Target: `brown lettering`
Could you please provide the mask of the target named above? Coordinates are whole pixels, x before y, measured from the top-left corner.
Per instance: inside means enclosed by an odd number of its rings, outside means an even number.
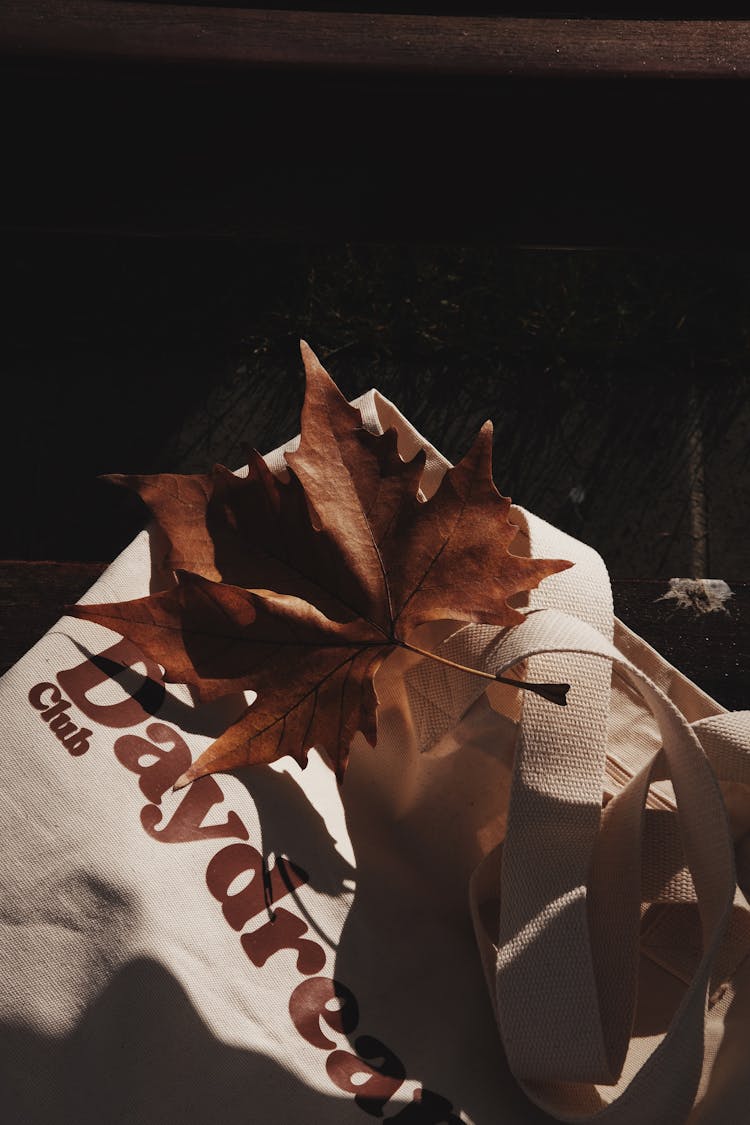
[[[56,684],[45,682],[36,685],[30,689],[28,696],[29,700],[34,708],[43,712],[47,710],[62,699],[62,695]],[[51,696],[49,703],[42,697],[49,692]]]
[[[71,703],[67,699],[60,698],[54,705],[45,709],[42,713],[43,720],[52,725],[52,729],[56,729],[53,722],[63,716],[65,711],[71,707]]]
[[[71,756],[79,756],[88,751],[89,747],[88,738],[92,736],[92,731],[85,728],[78,730],[74,728],[74,732],[66,738],[61,739],[63,745],[68,751]]]
[[[120,763],[131,771],[139,775],[139,786],[144,795],[154,804],[159,805],[162,797],[191,764],[191,752],[179,733],[164,723],[155,722],[148,725],[145,733],[151,741],[136,735],[124,735],[118,738],[114,745],[114,753]],[[157,761],[143,764],[145,757],[156,757]],[[168,750],[162,749],[162,745],[169,746]]]
[[[141,810],[142,827],[153,839],[173,843],[232,837],[247,841],[250,833],[233,809],[222,824],[204,825],[204,819],[225,797],[215,779],[206,776],[191,784],[168,822],[159,829],[162,797],[191,763],[191,752],[178,732],[161,722],[153,722],[145,729],[149,740],[130,734],[118,738],[113,747],[117,760],[139,778],[139,787],[150,803]],[[240,942],[250,961],[260,969],[276,953],[286,949],[297,952],[296,968],[307,977],[294,990],[289,1001],[290,1018],[300,1035],[313,1046],[326,1050],[336,1047],[323,1028],[348,1035],[357,1027],[359,1012],[356,997],[348,988],[331,977],[309,976],[325,967],[326,953],[318,943],[303,936],[309,931],[303,920],[281,907],[261,927],[241,935]],[[158,666],[124,638],[103,653],[57,675],[60,685],[85,715],[111,729],[136,725],[157,712],[166,693]],[[271,905],[308,881],[308,874],[286,857],[278,857],[266,880],[261,852],[245,842],[224,846],[211,860],[206,871],[207,888],[220,903],[227,922],[237,931]],[[334,1048],[325,1062],[330,1080],[342,1091],[353,1095],[357,1107],[378,1118],[407,1075],[400,1059],[378,1039],[364,1034],[353,1042],[357,1054]],[[27,698],[72,756],[88,751],[92,731],[75,726],[67,713],[72,706],[54,683],[44,682],[31,687]],[[401,1125],[462,1125],[449,1101],[427,1089],[417,1089],[411,1103],[386,1120]],[[140,662],[146,663],[147,677],[131,698],[108,706],[88,700],[89,691]],[[246,872],[251,880],[232,894],[229,888]]]
[[[347,1034],[357,1027],[359,1015],[356,997],[347,987],[334,979],[325,977],[313,977],[302,981],[295,989],[290,998],[289,1009],[292,1020],[297,1030],[307,1042],[320,1049],[329,1049],[336,1046],[335,1041],[329,1039],[322,1029],[321,1019],[333,1030]],[[334,1010],[329,1009],[331,1004],[337,1005]]]
[[[137,725],[158,711],[164,699],[165,690],[159,666],[143,654],[135,645],[124,638],[100,654],[92,656],[74,668],[57,672],[57,679],[64,691],[87,717],[104,726],[115,729]],[[147,670],[147,677],[131,697],[114,704],[96,704],[88,699],[88,692],[108,679],[113,679],[137,663],[144,663]]]
[[[60,740],[64,742],[65,738],[71,735],[77,729],[67,715],[59,714],[53,718],[50,724],[50,728],[57,736]],[[45,720],[47,720],[47,715],[42,715]]]
[[[263,882],[263,857],[255,848],[248,844],[239,843],[226,846],[213,857],[208,866],[206,873],[207,884],[213,896],[221,903],[225,918],[235,930],[240,931],[247,922],[266,909],[267,905],[277,901],[290,893],[308,880],[307,873],[283,857],[279,857],[270,872],[270,891],[265,890]],[[230,895],[229,890],[235,879],[248,872],[252,879],[240,890]]]
[[[307,925],[299,918],[283,908],[279,908],[275,913],[275,917],[256,930],[241,936],[241,944],[252,963],[258,967],[263,967],[272,955],[284,949],[296,950],[298,954],[296,965],[298,971],[306,976],[320,971],[325,963],[325,952],[317,942],[302,938],[308,929]]]
[[[150,804],[141,809],[141,823],[146,832],[155,839],[167,843],[180,843],[232,837],[248,840],[249,832],[236,812],[230,809],[226,821],[220,824],[203,825],[204,819],[214,806],[223,802],[224,795],[213,777],[205,776],[192,783],[172,816],[171,820],[160,829],[156,827],[162,819],[162,812],[158,805]]]
[[[355,1103],[364,1111],[374,1116],[382,1116],[383,1108],[403,1083],[406,1073],[404,1066],[397,1056],[380,1041],[370,1036],[364,1035],[357,1038],[354,1045],[359,1056],[340,1050],[334,1051],[327,1057],[326,1068],[329,1076],[336,1086],[343,1091],[355,1095]]]
[[[67,714],[71,704],[62,694],[56,685],[46,682],[33,686],[28,693],[28,698],[34,708],[41,712],[41,718],[49,725],[51,730],[72,756],[79,756],[89,749],[89,738],[93,732],[83,727],[77,728]],[[49,700],[44,698],[49,695]]]

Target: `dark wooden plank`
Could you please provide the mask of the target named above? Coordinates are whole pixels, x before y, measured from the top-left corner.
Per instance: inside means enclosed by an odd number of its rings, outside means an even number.
[[[0,54],[18,59],[45,57],[138,63],[218,64],[282,69],[303,68],[398,73],[487,76],[636,78],[653,77],[688,78],[692,77],[735,78],[750,76],[750,20],[661,21],[657,20],[473,17],[243,9],[80,0],[4,0],[0,22]]]
[[[191,68],[80,66],[0,69],[0,94],[15,111],[7,116],[1,149],[4,171],[0,197],[0,227],[12,232],[66,232],[95,235],[325,242],[492,243],[503,246],[609,247],[728,250],[750,247],[747,162],[740,141],[750,110],[750,82],[607,82],[542,80],[370,79],[267,71],[197,78]]]
[[[8,106],[1,150],[5,172],[0,190],[0,230],[169,238],[374,242],[491,242],[505,246],[734,249],[750,247],[747,162],[740,142],[750,109],[750,69],[750,21],[553,19],[302,12],[81,0],[0,0],[0,95]]]
[[[1,149],[5,172],[0,190],[0,230],[239,240],[469,243],[527,246],[735,249],[750,246],[748,176],[741,138],[750,110],[750,82],[738,81],[750,64],[750,21],[680,21],[536,20],[279,12],[80,0],[67,3],[0,1],[0,96],[10,106]]]
[[[732,596],[726,604],[726,609],[707,614],[694,609],[679,607],[675,600],[663,596],[670,591],[665,581],[617,581],[613,583],[615,611],[622,620],[711,695],[726,707],[739,709],[750,705],[750,582],[732,584]],[[1,561],[0,566],[0,672],[4,671],[26,652],[60,616],[63,606],[77,600],[105,569],[106,563],[77,563]]]
[[[0,561],[0,675],[4,672],[24,654],[59,618],[65,605],[77,601],[102,573],[107,564],[94,562],[14,561]]]

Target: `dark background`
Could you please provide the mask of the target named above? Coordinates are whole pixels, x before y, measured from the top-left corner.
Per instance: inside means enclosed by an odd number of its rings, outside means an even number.
[[[296,432],[304,385],[297,341],[307,338],[348,397],[376,385],[450,458],[458,459],[485,417],[496,423],[495,478],[499,487],[523,505],[599,548],[616,577],[687,575],[696,564],[690,506],[701,466],[698,502],[708,509],[708,567],[712,575],[738,579],[750,570],[747,534],[749,390],[747,352],[750,323],[750,258],[744,253],[699,256],[623,251],[517,250],[480,246],[317,245],[55,236],[8,239],[5,263],[12,278],[2,364],[15,401],[6,411],[4,557],[91,559],[112,557],[141,525],[141,509],[129,495],[94,479],[102,472],[202,471],[217,461],[239,466],[245,440],[266,451]],[[695,434],[703,438],[696,462]]]
[[[102,472],[202,471],[216,461],[239,465],[243,440],[267,451],[296,432],[303,390],[298,338],[307,338],[348,397],[376,385],[450,458],[458,458],[486,416],[496,423],[495,482],[515,500],[600,549],[614,577],[711,576],[740,581],[750,570],[745,510],[750,497],[748,339],[750,327],[750,230],[744,137],[750,104],[747,85],[723,80],[525,80],[240,71],[20,55],[4,58],[0,234],[5,291],[0,353],[3,402],[1,558],[109,560],[144,522],[136,499],[95,479]]]

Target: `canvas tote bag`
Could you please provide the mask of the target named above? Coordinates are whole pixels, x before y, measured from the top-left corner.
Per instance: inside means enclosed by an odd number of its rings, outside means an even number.
[[[478,678],[398,652],[379,671],[379,737],[375,751],[356,740],[343,788],[314,750],[304,771],[292,761],[203,778],[175,794],[172,783],[243,706],[238,698],[196,708],[186,689],[162,684],[161,671],[118,634],[65,617],[0,682],[3,723],[1,954],[2,1120],[27,1125],[258,1123],[308,1125],[380,1119],[406,1125],[512,1125],[556,1120],[721,1125],[748,1120],[750,1003],[747,908],[750,815],[747,712],[728,714],[613,617],[607,570],[595,552],[518,508],[515,553],[572,559],[576,565],[529,594],[525,622],[515,628],[428,626],[423,642],[448,658],[493,671],[524,668],[528,680],[564,680],[573,684],[565,710],[499,683],[485,692]],[[146,531],[107,570],[83,600],[125,600],[159,586],[159,539]],[[447,464],[376,391],[356,403],[373,432],[395,424],[404,457],[426,446],[425,495],[434,491]],[[267,459],[280,472],[283,449]]]

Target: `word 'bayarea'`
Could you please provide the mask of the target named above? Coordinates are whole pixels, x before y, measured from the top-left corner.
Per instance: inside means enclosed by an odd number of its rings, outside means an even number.
[[[366,1113],[379,1118],[408,1075],[400,1058],[383,1042],[365,1033],[354,1038],[356,1054],[339,1048],[326,1030],[352,1035],[359,1025],[359,1005],[353,992],[341,982],[321,974],[327,960],[324,948],[310,936],[308,924],[293,910],[295,890],[309,880],[302,866],[280,855],[269,871],[260,851],[249,842],[249,831],[236,811],[229,809],[223,822],[205,824],[209,812],[226,799],[216,779],[207,775],[189,785],[171,817],[163,824],[162,798],[191,764],[191,752],[179,731],[154,717],[164,699],[165,689],[160,669],[124,638],[102,653],[56,674],[57,684],[43,681],[30,689],[28,700],[67,752],[75,758],[89,751],[93,732],[69,716],[74,706],[89,721],[114,731],[146,724],[144,734],[122,733],[111,747],[118,762],[138,778],[139,789],[148,801],[140,810],[141,827],[153,839],[170,845],[215,839],[231,840],[212,856],[204,873],[207,889],[220,906],[225,921],[238,935],[243,950],[252,966],[261,970],[272,956],[286,949],[296,954],[296,969],[302,978],[287,1001],[293,1027],[308,1043],[326,1053],[325,1068],[329,1079],[338,1089],[353,1096],[355,1104]],[[396,1125],[463,1125],[449,1100],[426,1088],[417,1088],[410,1103],[385,1120]],[[146,664],[146,678],[133,696],[112,704],[95,703],[89,696],[93,689],[137,664]],[[230,894],[241,875],[242,889]],[[254,928],[244,928],[261,918],[265,920]]]

